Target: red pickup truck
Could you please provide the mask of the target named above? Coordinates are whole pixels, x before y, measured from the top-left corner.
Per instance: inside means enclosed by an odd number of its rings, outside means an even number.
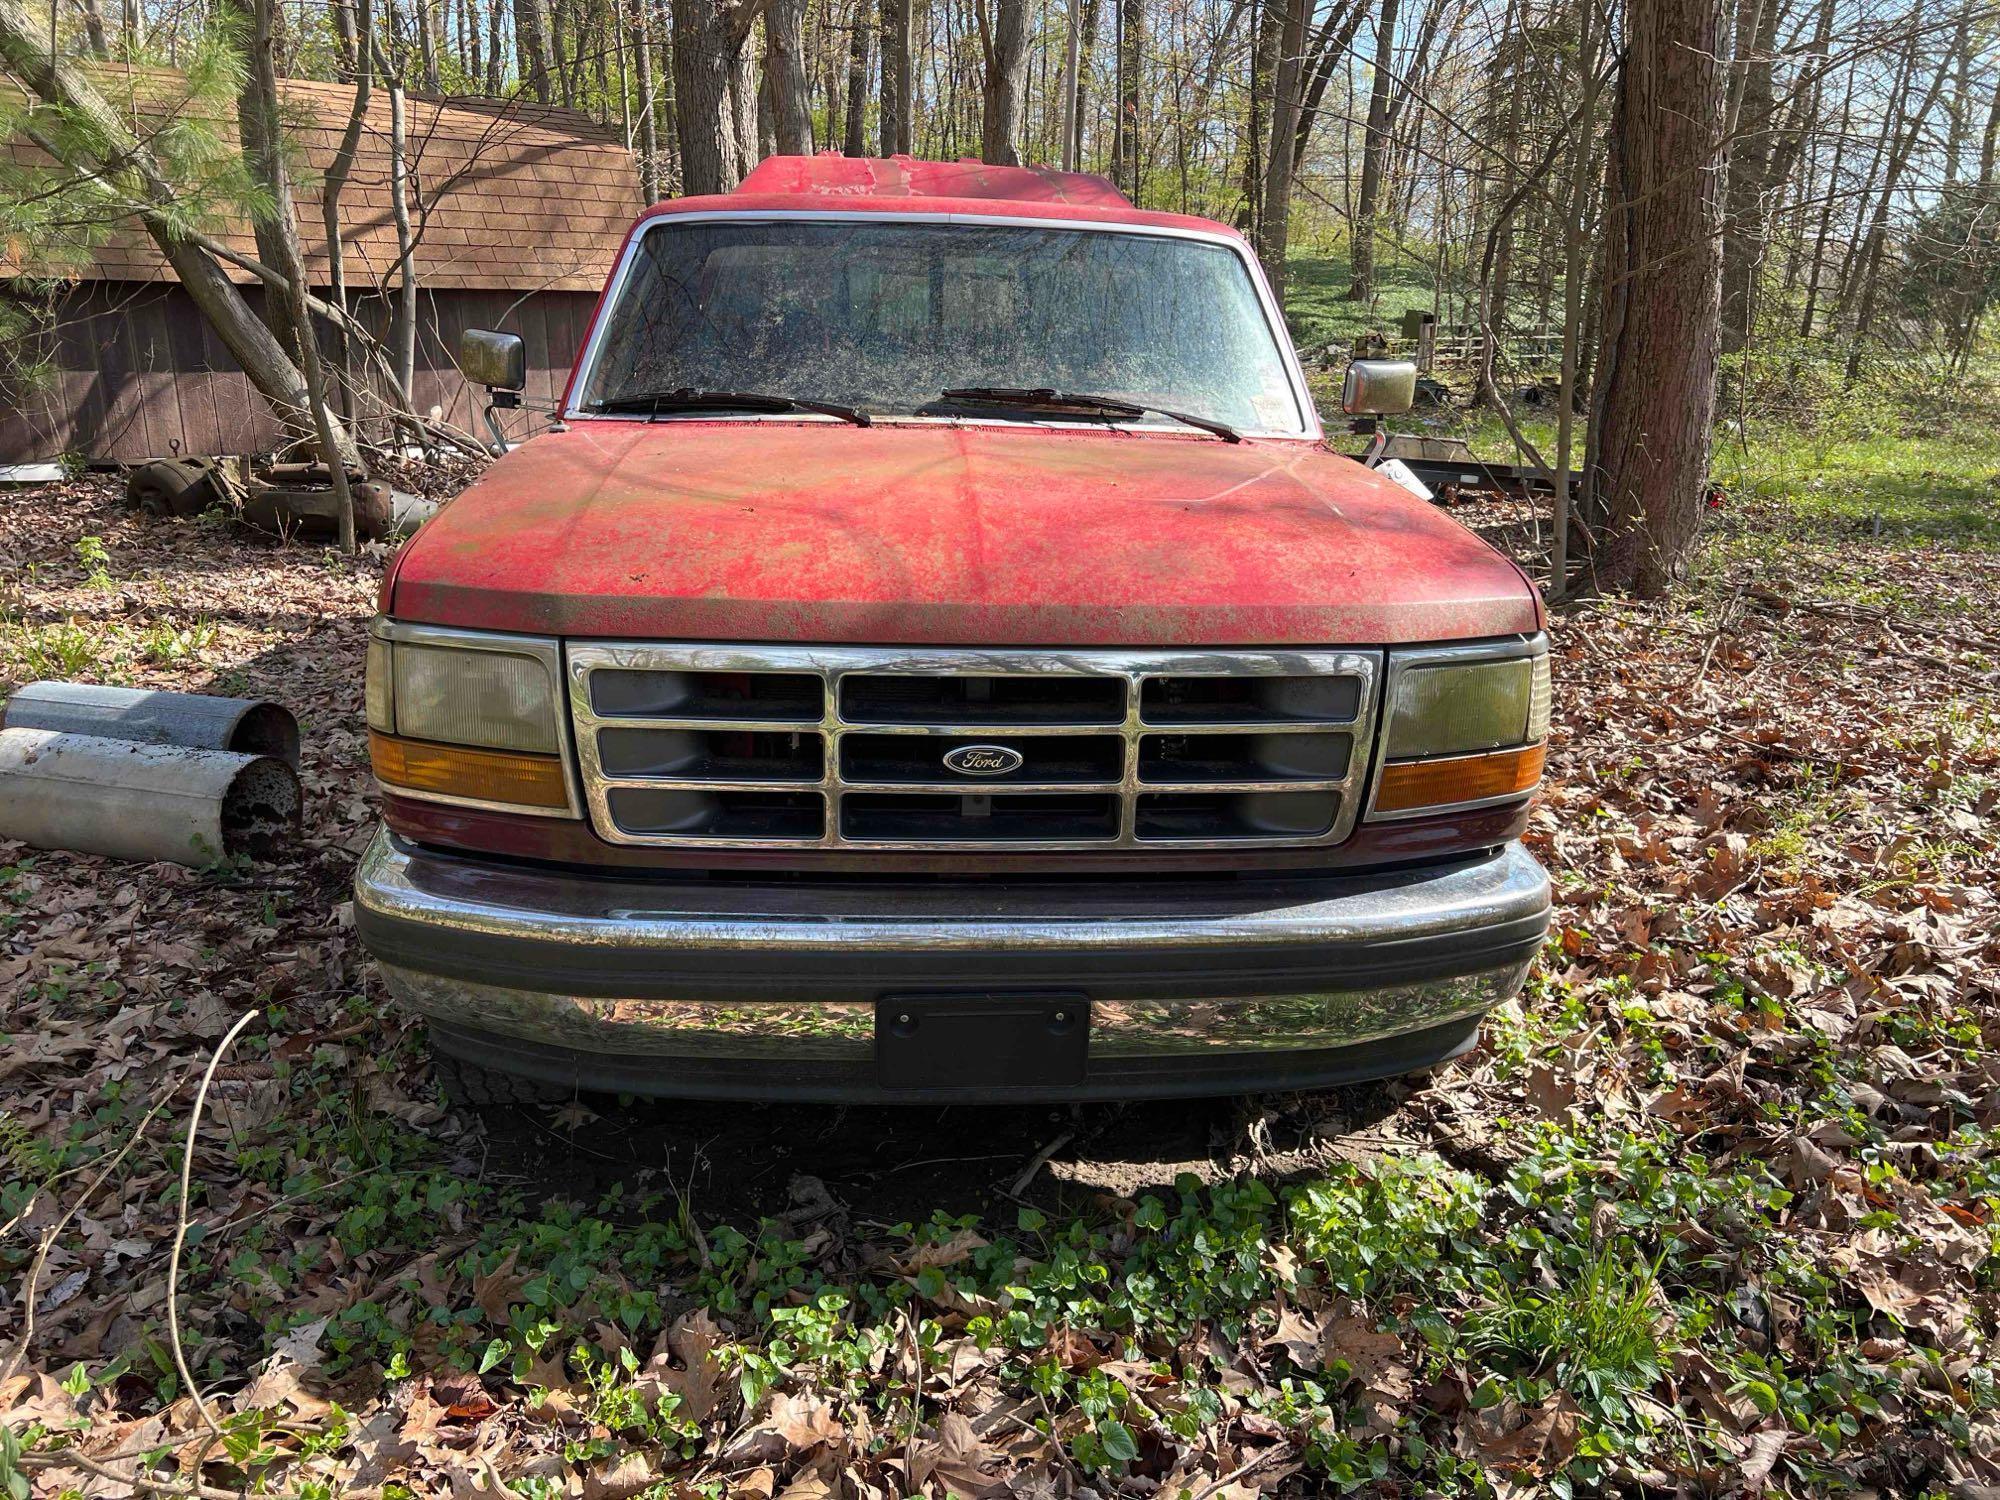
[[[1521,571],[1436,509],[1328,445],[1278,307],[1242,237],[1217,222],[1138,210],[1101,179],[1035,169],[822,157],[767,160],[734,193],[662,203],[638,220],[620,252],[551,430],[505,456],[407,543],[386,577],[368,654],[367,716],[385,823],[357,872],[357,924],[393,995],[425,1017],[446,1090],[467,1103],[541,1099],[581,1090],[742,1098],[944,1101],[1134,1097],[1315,1087],[1434,1065],[1473,1045],[1482,1013],[1518,990],[1548,925],[1548,879],[1517,841],[1541,774],[1550,696],[1542,604]],[[462,360],[504,405],[521,383],[518,339],[472,334]],[[1385,409],[1371,389],[1396,370],[1350,371],[1350,409]]]

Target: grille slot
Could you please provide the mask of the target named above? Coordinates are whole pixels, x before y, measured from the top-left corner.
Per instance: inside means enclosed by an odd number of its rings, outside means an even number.
[[[843,679],[840,702],[842,715],[848,722],[926,725],[1025,725],[1120,724],[1125,718],[1127,683],[1122,679],[1103,677],[968,675],[934,676],[860,674]]]
[[[750,780],[819,783],[823,774],[823,740],[817,731],[768,732],[687,728],[606,726],[599,730],[597,741],[600,761],[607,775],[630,778],[730,781]]]
[[[1138,798],[1136,825],[1138,838],[1148,841],[1234,841],[1247,840],[1309,842],[1322,838],[1336,825],[1342,796],[1336,791],[1284,791],[1183,794],[1145,793]]]
[[[1139,780],[1151,784],[1254,783],[1298,781],[1309,782],[1338,781],[1346,775],[1352,754],[1352,738],[1346,732],[1269,734],[1147,734],[1140,739]]]
[[[638,670],[603,674],[592,679],[591,704],[598,716],[722,720],[819,721],[823,713],[824,687],[819,676],[806,674],[701,671],[691,672]]]
[[[1361,680],[1353,677],[1314,675],[1228,676],[1186,675],[1145,678],[1141,693],[1142,718],[1148,723],[1169,725],[1310,722],[1343,723],[1354,721],[1361,709]]]
[[[607,800],[613,822],[621,833],[672,841],[735,840],[756,841],[817,841],[824,835],[824,800],[816,793],[785,793],[723,789],[620,786],[609,789]]]
[[[668,846],[923,849],[1151,849],[1332,844],[1352,830],[1369,764],[1382,653],[1353,651],[1122,652],[574,643],[566,647],[571,709],[584,791],[597,833],[615,843]]]

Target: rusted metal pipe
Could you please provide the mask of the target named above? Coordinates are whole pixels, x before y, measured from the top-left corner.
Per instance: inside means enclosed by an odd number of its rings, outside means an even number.
[[[18,688],[0,714],[0,729],[35,729],[143,743],[276,756],[297,767],[299,757],[299,731],[292,712],[271,701],[136,689],[57,681],[40,681]]]
[[[198,868],[234,858],[269,855],[296,836],[300,821],[300,783],[289,763],[271,756],[153,744],[40,729],[0,728],[0,836],[39,846],[144,861],[169,861]]]

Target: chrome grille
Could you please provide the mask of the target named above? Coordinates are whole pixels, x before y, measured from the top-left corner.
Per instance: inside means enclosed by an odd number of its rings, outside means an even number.
[[[589,811],[599,835],[617,843],[682,847],[800,847],[928,850],[1305,846],[1340,842],[1358,817],[1371,756],[1381,653],[1349,651],[1146,652],[777,647],[591,643],[566,647],[571,708]],[[990,775],[950,770],[944,757],[984,746],[1013,754],[960,756]]]

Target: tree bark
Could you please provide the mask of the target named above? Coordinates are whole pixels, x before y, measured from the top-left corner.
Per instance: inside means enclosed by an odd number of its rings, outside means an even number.
[[[1655,598],[1666,592],[1692,554],[1703,506],[1711,447],[1720,314],[1720,221],[1712,134],[1721,109],[1718,13],[1711,0],[1634,0],[1627,6],[1625,47],[1610,143],[1603,265],[1604,322],[1597,371],[1598,402],[1585,461],[1590,511],[1604,519],[1595,550],[1598,584]]]
[[[1119,91],[1114,176],[1121,189],[1136,202],[1140,195],[1143,154],[1140,141],[1142,90],[1148,20],[1144,0],[1117,0],[1119,24],[1118,53]]]
[[[1352,283],[1347,295],[1350,300],[1362,301],[1371,296],[1374,277],[1374,235],[1388,141],[1388,124],[1399,0],[1382,0],[1378,20],[1361,180],[1357,200],[1352,242]]]
[[[1295,157],[1292,146],[1300,109],[1300,84],[1305,35],[1305,7],[1311,0],[1266,0],[1278,18],[1276,64],[1272,77],[1272,108],[1256,248],[1271,290],[1282,306],[1285,283]]]
[[[913,152],[914,104],[914,64],[912,42],[912,0],[881,0],[881,16],[879,134],[882,157]]]
[[[539,103],[549,105],[553,98],[552,82],[556,67],[548,0],[514,0],[517,38],[521,75]]]
[[[1773,158],[1775,43],[1782,10],[1776,0],[1739,0],[1733,107],[1724,112],[1727,137],[1722,297],[1722,352],[1737,353],[1749,343],[1754,308],[1754,283],[1763,261],[1768,234],[1767,207]]]
[[[254,21],[250,54],[250,93],[259,118],[254,136],[260,147],[252,167],[270,193],[280,259],[276,266],[286,280],[286,298],[296,343],[302,353],[306,401],[329,474],[336,507],[339,550],[352,554],[356,544],[353,501],[347,478],[347,456],[336,436],[308,306],[306,269],[299,239],[284,148],[274,55],[277,27],[276,0],[252,0]]]
[[[982,160],[990,164],[1019,165],[1018,142],[1025,96],[1028,28],[1026,0],[995,0],[991,11],[982,0],[976,7],[984,61],[984,85],[982,97]]]
[[[653,0],[638,0],[636,12],[637,70],[639,101],[638,144],[642,195],[649,205],[659,200],[661,195],[660,152],[650,30],[650,14]]]
[[[804,0],[770,0],[765,15],[767,50],[766,68],[769,81],[776,151],[790,155],[810,155],[813,149],[809,83],[804,64]]]
[[[354,92],[346,126],[324,176],[321,192],[322,222],[328,259],[329,300],[344,312],[351,312],[347,287],[344,247],[340,232],[340,205],[358,150],[373,85],[373,47],[366,42],[373,34],[372,0],[354,0],[350,20],[363,44],[357,51],[352,71]],[[340,401],[344,418],[353,420],[353,349],[347,328],[335,326]]]
[[[93,57],[100,60],[108,60],[110,53],[99,0],[79,0],[84,20],[87,45]]]
[[[258,391],[270,401],[281,420],[295,421],[306,415],[305,378],[212,255],[181,231],[173,210],[177,194],[144,144],[133,135],[120,115],[78,65],[48,50],[46,22],[30,13],[19,0],[0,0],[0,62],[36,97],[82,118],[105,154],[104,159],[81,164],[134,207],[134,213],[176,273],[180,283]],[[358,454],[344,426],[335,424],[332,443],[346,461],[358,461]]]
[[[721,193],[733,188],[746,172],[755,149],[755,85],[746,51],[749,36],[761,8],[761,0],[672,0],[674,102],[684,190],[691,194]]]
[[[843,141],[844,154],[851,157],[867,156],[865,121],[871,40],[872,0],[855,0],[849,45]]]

